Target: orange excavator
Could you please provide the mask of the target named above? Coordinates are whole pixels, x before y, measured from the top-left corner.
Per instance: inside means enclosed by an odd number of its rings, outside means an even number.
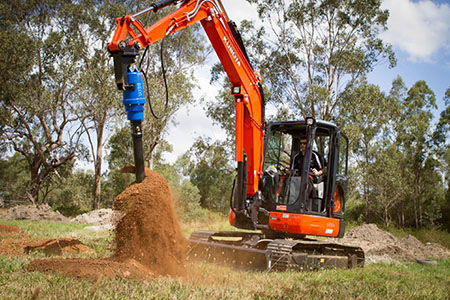
[[[123,102],[131,123],[136,175],[136,182],[144,180],[144,165],[141,126],[145,102],[143,76],[136,63],[136,59],[142,49],[198,22],[202,25],[232,85],[231,93],[235,99],[235,159],[237,163],[237,171],[230,199],[230,224],[237,228],[251,231],[196,231],[190,236],[188,258],[231,264],[253,269],[272,270],[284,270],[289,269],[304,270],[324,268],[350,268],[364,265],[364,253],[361,248],[341,244],[328,240],[313,240],[306,236],[333,237],[342,237],[345,229],[344,217],[348,159],[348,140],[335,124],[310,118],[303,120],[266,123],[264,119],[265,104],[260,75],[253,70],[240,35],[234,22],[230,21],[220,0],[160,0],[141,12],[117,18],[117,25],[113,38],[107,47],[114,60],[115,79],[118,89],[123,91]],[[171,5],[177,5],[175,10],[147,28],[138,21],[138,17]],[[314,160],[323,157],[318,163],[323,165],[320,176],[311,172]]]

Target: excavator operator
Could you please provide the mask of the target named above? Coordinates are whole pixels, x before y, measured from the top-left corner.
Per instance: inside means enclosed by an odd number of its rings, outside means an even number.
[[[310,176],[312,176],[313,182],[318,183],[320,176],[324,174],[325,170],[324,165],[324,160],[322,155],[315,151],[312,151],[311,155],[310,172]],[[299,174],[302,167],[304,155],[306,150],[307,138],[303,136],[300,141],[300,151],[296,156],[294,160],[294,168]]]

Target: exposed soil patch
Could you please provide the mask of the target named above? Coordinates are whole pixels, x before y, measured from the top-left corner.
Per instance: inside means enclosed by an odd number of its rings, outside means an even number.
[[[21,255],[33,252],[42,252],[49,255],[73,254],[84,253],[95,253],[95,251],[78,240],[69,238],[49,239],[14,238],[6,238],[0,241],[0,254],[7,255]]]
[[[348,231],[342,239],[338,239],[339,243],[354,245],[362,248],[366,254],[366,263],[374,263],[382,261],[386,262],[401,261],[414,261],[428,257],[437,258],[445,258],[450,257],[450,252],[447,248],[435,243],[428,243],[424,244],[411,235],[405,237],[400,239],[387,232],[380,229],[374,224],[365,224]]]
[[[80,259],[74,258],[70,259],[54,258],[52,259],[41,259],[32,261],[26,268],[27,271],[37,271],[45,273],[58,273],[66,276],[93,281],[104,278],[131,278],[141,280],[148,279],[152,277],[151,271],[141,264],[133,260],[128,260],[125,262],[120,262],[110,259]]]
[[[0,224],[0,240],[6,238],[27,238],[29,237],[27,233],[23,232],[19,227],[14,225],[10,225]]]

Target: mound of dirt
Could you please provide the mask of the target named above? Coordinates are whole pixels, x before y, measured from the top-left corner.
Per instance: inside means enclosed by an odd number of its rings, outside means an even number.
[[[107,225],[111,224],[115,225],[120,220],[123,215],[119,212],[111,209],[97,209],[99,210],[94,210],[83,214],[78,216],[71,220],[71,223],[79,224],[102,225]]]
[[[187,243],[181,232],[174,208],[170,191],[167,183],[163,177],[157,173],[147,169],[145,179],[140,183],[134,183],[114,199],[113,209],[123,211],[125,215],[116,226],[115,235],[116,248],[115,258],[120,261],[132,259],[144,265],[157,274],[164,275],[178,276],[184,274],[184,266]]]
[[[108,259],[63,259],[55,258],[33,261],[27,267],[27,271],[54,272],[81,279],[94,280],[101,278],[124,278],[147,279],[159,275],[179,276],[184,274],[184,265],[187,242],[182,235],[178,221],[176,217],[170,191],[167,183],[162,176],[150,170],[146,170],[146,177],[142,183],[134,183],[123,192],[115,199],[113,208],[122,212],[123,217],[118,223],[115,230],[115,240],[116,248],[114,256]],[[40,247],[27,247],[31,250],[40,249]]]
[[[42,221],[49,221],[61,223],[67,223],[70,221],[57,211],[53,211],[51,207],[47,204],[43,204],[38,207],[31,205],[27,206],[23,205],[10,208],[5,215],[2,215],[1,218],[7,220],[19,220]]]
[[[143,265],[133,260],[128,260],[124,262],[118,262],[111,259],[80,259],[74,258],[70,259],[54,258],[52,259],[40,259],[32,261],[26,268],[27,271],[37,271],[45,273],[57,273],[74,278],[83,279],[94,281],[104,278],[131,278],[141,280],[152,278],[152,273]]]
[[[438,258],[445,258],[450,257],[450,251],[446,248],[440,245],[433,243],[424,244],[411,235],[409,235],[401,239],[397,238],[391,234],[380,229],[374,224],[365,224],[348,231],[342,239],[338,239],[338,243],[348,244],[361,247],[364,251],[367,257],[367,263],[383,261],[387,262],[398,261],[416,261],[419,257],[419,259],[427,257]]]
[[[0,253],[4,255],[15,256],[37,251],[50,255],[73,254],[84,253],[95,253],[95,251],[78,240],[69,238],[47,239],[18,238],[17,238],[6,238],[0,241]]]

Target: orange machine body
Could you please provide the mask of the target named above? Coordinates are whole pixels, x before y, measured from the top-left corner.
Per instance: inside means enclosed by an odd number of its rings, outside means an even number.
[[[319,216],[281,212],[270,212],[269,219],[269,225],[270,229],[283,232],[292,233],[303,235],[310,235],[332,237],[337,237],[339,234],[341,220],[339,219]]]

